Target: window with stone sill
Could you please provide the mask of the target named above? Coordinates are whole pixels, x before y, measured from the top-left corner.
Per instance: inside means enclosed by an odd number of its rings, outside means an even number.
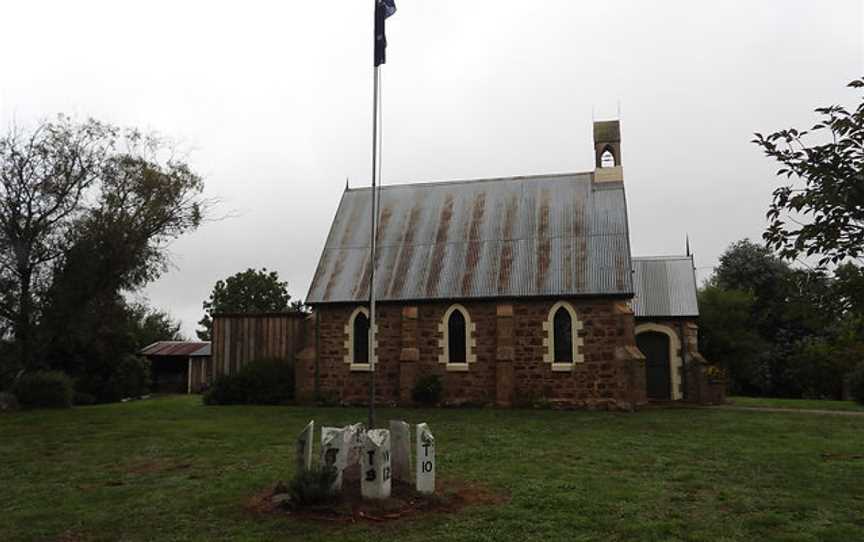
[[[349,364],[352,371],[366,371],[370,370],[370,356],[377,347],[377,341],[373,336],[372,341],[372,347],[370,350],[370,337],[369,328],[370,324],[369,315],[369,311],[364,307],[357,307],[352,313],[344,330],[346,338],[344,345],[347,351],[343,361]]]
[[[548,314],[547,319],[543,324],[545,334],[543,345],[546,349],[543,362],[551,364],[552,371],[564,371],[571,370],[576,364],[584,362],[584,357],[582,353],[583,340],[578,333],[584,328],[573,306],[563,300],[553,305]]]
[[[468,311],[462,306],[457,304],[448,308],[439,324],[438,329],[440,335],[439,347],[443,350],[439,357],[439,362],[444,363],[448,371],[467,371],[470,364],[477,360],[474,352],[476,345],[474,334],[477,326],[471,320]]]

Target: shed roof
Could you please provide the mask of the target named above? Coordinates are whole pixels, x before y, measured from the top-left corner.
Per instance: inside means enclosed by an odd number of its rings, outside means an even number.
[[[211,342],[179,341],[160,341],[152,344],[141,350],[141,354],[147,356],[165,356],[192,357],[211,356]]]
[[[591,172],[553,175],[384,186],[380,192],[380,216],[375,277],[376,298],[381,301],[562,295],[633,295],[628,227],[623,182],[594,184]],[[360,302],[368,300],[371,188],[345,190],[333,223],[307,297],[307,303]]]
[[[692,256],[662,256],[660,257],[633,257],[635,294],[633,301],[635,317],[696,317],[699,313],[698,309],[695,274]]]

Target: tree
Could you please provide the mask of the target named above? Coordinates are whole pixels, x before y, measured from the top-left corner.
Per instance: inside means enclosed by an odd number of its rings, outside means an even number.
[[[864,317],[864,268],[855,265],[851,263],[847,263],[839,266],[835,269],[834,274],[833,294],[841,305],[841,310],[845,313],[849,313],[860,317]]]
[[[32,363],[32,333],[38,294],[50,279],[50,263],[62,253],[63,242],[71,226],[81,213],[82,202],[91,186],[95,184],[108,156],[116,145],[117,129],[94,121],[76,126],[62,116],[57,123],[45,123],[29,134],[14,129],[0,140],[0,283],[4,285],[0,316],[10,322],[21,362],[26,366]]]
[[[756,132],[753,142],[761,147],[766,155],[775,159],[782,164],[776,175],[787,178],[787,184],[776,189],[767,216],[769,224],[763,236],[769,248],[776,249],[783,258],[792,260],[817,254],[819,268],[849,259],[861,259],[864,254],[864,100],[853,112],[837,105],[815,109],[823,118],[808,132],[795,129],[785,129],[765,136]],[[822,144],[805,144],[805,137],[825,134]],[[852,88],[864,88],[864,77],[847,84]]]
[[[709,285],[699,290],[698,294],[700,313],[699,339],[700,351],[709,360],[726,368],[732,390],[739,393],[758,392],[758,367],[760,355],[766,351],[769,346],[756,331],[752,323],[753,310],[756,302],[754,295],[750,292],[738,290],[726,290],[716,285]]]
[[[280,281],[276,271],[268,272],[265,267],[258,271],[250,268],[225,279],[217,281],[208,300],[203,302],[204,316],[198,323],[202,328],[196,332],[200,340],[212,340],[212,317],[215,313],[226,312],[253,313],[290,311],[303,312],[303,302],[290,302],[291,298],[287,291],[287,282]]]
[[[839,397],[844,374],[852,368],[864,352],[863,329],[864,318],[860,312],[864,290],[864,273],[851,263],[838,266],[832,276],[821,270],[792,268],[769,248],[757,245],[746,239],[731,244],[720,258],[720,264],[706,286],[700,292],[700,350],[710,359],[722,363],[728,368],[732,390],[736,392],[795,397]]]
[[[173,158],[170,147],[159,137],[121,129],[92,120],[78,124],[62,116],[56,121],[44,123],[28,134],[16,129],[0,140],[0,280],[6,287],[0,298],[0,317],[11,323],[20,365],[31,369],[40,363],[33,346],[37,323],[49,342],[62,343],[65,329],[89,322],[94,325],[86,333],[99,333],[117,311],[124,311],[121,292],[135,290],[158,276],[166,268],[165,246],[172,240],[199,226],[208,202],[201,197],[204,182],[184,163]],[[78,339],[91,342],[95,337],[83,336]]]
[[[754,310],[749,323],[758,329],[763,336],[770,337],[781,327],[782,316],[788,296],[788,279],[793,272],[786,263],[774,255],[770,249],[757,245],[748,239],[744,239],[731,244],[721,256],[710,283],[724,290],[742,291],[751,293],[754,299]]]
[[[161,341],[181,341],[186,340],[180,330],[182,324],[172,318],[168,312],[150,307],[143,303],[138,303],[127,306],[130,317],[133,340],[136,345],[136,351],[156,342]]]

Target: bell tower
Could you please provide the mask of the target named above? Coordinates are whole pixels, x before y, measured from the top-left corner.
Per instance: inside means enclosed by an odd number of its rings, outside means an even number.
[[[621,159],[621,148],[620,125],[618,119],[608,121],[595,121],[593,127],[595,154],[595,163],[594,182],[623,182],[623,171]]]

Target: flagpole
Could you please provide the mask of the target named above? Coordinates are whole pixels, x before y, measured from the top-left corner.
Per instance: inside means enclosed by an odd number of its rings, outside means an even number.
[[[376,256],[377,218],[377,207],[378,201],[376,189],[378,141],[378,117],[379,67],[377,63],[373,63],[373,94],[372,170],[371,197],[371,211],[370,276],[369,291],[370,317],[368,347],[368,360],[370,370],[368,428],[373,429],[375,420],[376,354],[375,349],[376,309],[374,283]],[[374,0],[374,6],[377,10],[378,0]],[[373,27],[373,44],[375,37],[375,31]]]

